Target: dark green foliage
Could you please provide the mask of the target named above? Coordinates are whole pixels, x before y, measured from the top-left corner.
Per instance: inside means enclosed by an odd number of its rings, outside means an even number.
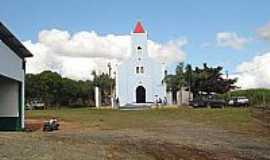
[[[167,92],[168,91],[176,92],[180,90],[182,86],[184,86],[186,83],[184,75],[184,65],[183,63],[179,63],[176,68],[176,74],[174,75],[167,75],[164,80],[166,84],[167,88]]]
[[[222,74],[221,72],[223,68],[220,66],[216,67],[208,67],[206,63],[204,63],[203,66],[203,68],[196,67],[194,71],[193,69],[191,73],[190,88],[194,95],[198,95],[200,91],[201,92],[204,92],[208,94],[214,92],[212,93],[217,93],[222,94],[227,92],[231,90],[231,89],[235,89],[237,87],[233,84],[238,80],[236,79],[231,79],[223,78]]]
[[[109,75],[109,74],[102,73],[101,75],[97,75],[95,71],[93,71],[92,74],[94,78],[93,79],[93,83],[94,85],[99,87],[101,92],[101,96],[103,97],[102,99],[102,103],[104,103],[106,105],[110,103],[110,96],[112,96],[113,89],[115,85],[115,83],[114,79],[112,79]]]
[[[206,63],[203,64],[203,68],[195,67],[195,69],[193,69],[191,65],[187,64],[189,65],[184,66],[184,65],[185,64],[181,63],[176,67],[176,74],[174,75],[168,75],[165,77],[165,81],[167,85],[167,90],[172,91],[177,91],[179,90],[184,86],[194,94],[194,96],[198,96],[200,92],[204,92],[208,94],[212,93],[217,93],[222,94],[236,88],[237,87],[233,84],[238,80],[236,79],[231,79],[223,78],[223,74],[221,72],[223,68],[219,66],[215,68],[216,67],[208,67]]]
[[[48,106],[73,106],[80,105],[89,106],[94,104],[94,85],[100,86],[101,91],[104,95],[108,96],[111,91],[111,85],[115,81],[109,77],[108,74],[94,75],[94,80],[92,81],[88,80],[84,81],[80,80],[78,81],[67,78],[63,78],[58,73],[49,71],[45,71],[39,74],[26,74],[26,98],[29,103],[33,99],[40,99]],[[105,98],[105,96],[102,97]]]

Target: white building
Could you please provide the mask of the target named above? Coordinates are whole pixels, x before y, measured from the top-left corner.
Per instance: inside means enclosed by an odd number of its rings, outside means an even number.
[[[25,83],[24,85],[25,69],[25,57],[31,57],[32,55],[14,35],[0,22],[0,131],[3,130],[9,131],[14,130],[19,130],[24,128],[24,89]]]
[[[165,86],[162,82],[164,78],[165,74],[164,67],[158,62],[153,59],[154,58],[149,57],[147,45],[147,41],[148,35],[140,22],[137,22],[136,26],[134,30],[131,34],[131,55],[128,59],[118,66],[117,70],[116,79],[116,97],[119,101],[120,106],[144,105],[147,103],[151,103],[155,102],[155,99],[158,98],[164,99],[166,95],[166,90]]]

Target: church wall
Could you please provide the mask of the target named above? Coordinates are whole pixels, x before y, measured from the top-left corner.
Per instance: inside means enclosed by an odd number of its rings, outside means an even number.
[[[142,86],[146,89],[146,102],[154,102],[155,95],[157,95],[162,98],[163,98],[167,95],[164,91],[164,87],[161,82],[162,82],[163,76],[161,66],[160,64],[156,62],[152,59],[148,57],[146,57],[139,61],[135,58],[132,58],[119,66],[118,75],[118,85],[117,89],[118,87],[117,97],[119,97],[120,103],[120,105],[124,105],[127,103],[135,103],[136,101],[136,88],[141,85]],[[141,65],[145,66],[144,67],[144,73],[142,74],[136,74],[136,66],[140,66]],[[118,86],[121,85],[121,87]]]
[[[161,84],[164,76],[164,72],[161,64],[157,62],[148,55],[147,40],[147,33],[141,28],[137,29],[143,32],[137,32],[131,33],[131,54],[130,58],[118,66],[116,88],[116,98],[119,98],[120,106],[125,106],[123,105],[129,104],[136,103],[136,90],[138,86],[143,86],[146,91],[146,102],[154,102],[155,98],[155,95],[163,99],[166,95],[165,91],[165,87]],[[140,73],[136,73],[136,67],[143,68],[143,73],[141,73],[141,68],[139,72]],[[138,26],[141,27],[143,26]]]
[[[132,56],[136,56],[136,57],[138,56],[137,52],[137,48],[138,46],[142,47],[142,57],[146,57],[148,55],[147,42],[147,38],[146,34],[132,34],[131,47],[132,45],[131,50]]]

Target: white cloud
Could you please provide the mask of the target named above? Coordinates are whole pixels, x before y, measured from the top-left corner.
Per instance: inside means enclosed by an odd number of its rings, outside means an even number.
[[[257,31],[258,36],[266,40],[270,40],[270,23],[269,23],[264,26],[260,27]]]
[[[183,39],[172,40],[164,44],[157,43],[153,41],[150,40],[148,41],[149,55],[154,58],[160,61],[161,62],[180,62],[184,61],[186,55],[183,49],[184,46],[188,43],[186,39],[185,38],[181,38]]]
[[[254,57],[251,61],[244,62],[241,64],[237,66],[237,73],[232,77],[238,77],[238,80],[237,85],[240,86],[245,89],[248,88],[263,88],[270,87],[270,69],[269,71],[270,65],[270,51],[259,56]]]
[[[222,47],[227,47],[235,49],[240,49],[244,48],[246,44],[250,41],[250,39],[238,36],[236,33],[232,32],[220,32],[216,34],[216,36],[217,46]]]
[[[237,77],[239,79],[237,83],[237,85],[242,87],[243,88],[269,88],[270,86],[270,53],[269,51],[254,57],[251,61],[244,62],[237,66],[237,71],[235,75],[233,75],[233,77]],[[267,24],[257,29],[257,35],[261,38],[266,40],[270,40],[270,23]]]
[[[93,70],[97,70],[101,72],[107,70],[107,63],[111,62],[114,68],[116,63],[120,63],[130,55],[130,35],[115,35],[111,34],[103,36],[98,35],[95,31],[88,32],[86,31],[79,32],[72,35],[67,31],[61,30],[53,29],[51,30],[44,30],[39,33],[37,42],[35,43],[28,41],[24,42],[25,46],[34,54],[33,58],[28,59],[27,68],[28,73],[38,73],[44,70],[52,70],[60,73],[64,76],[76,79],[89,79]],[[148,41],[148,47],[150,56],[162,61],[166,60],[166,62],[179,62],[184,60],[186,55],[182,48],[188,43],[185,39],[177,39],[179,40],[170,41],[163,44],[157,43],[151,40]]]

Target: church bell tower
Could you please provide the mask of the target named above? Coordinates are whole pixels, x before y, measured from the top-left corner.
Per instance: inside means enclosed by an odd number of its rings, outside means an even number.
[[[147,43],[148,35],[141,22],[137,22],[135,27],[131,34],[131,56],[120,64],[118,68],[116,79],[116,97],[118,98],[120,106],[125,106],[132,107],[140,105],[152,105],[157,97],[164,98],[166,91],[163,86],[162,80],[164,79],[163,74],[162,65],[158,62],[148,55]]]
[[[140,58],[148,56],[147,45],[147,33],[144,29],[141,23],[142,22],[137,22],[134,30],[131,34],[131,38],[132,54],[133,57]]]

